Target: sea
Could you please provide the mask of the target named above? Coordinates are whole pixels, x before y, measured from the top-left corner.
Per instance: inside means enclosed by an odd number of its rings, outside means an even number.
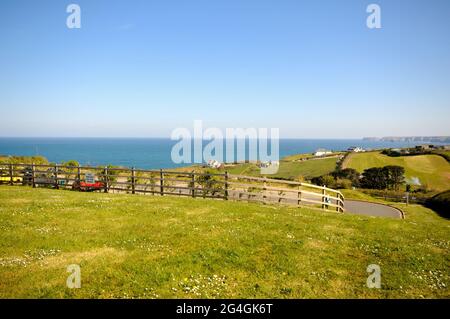
[[[174,163],[171,156],[172,148],[178,141],[167,138],[46,138],[0,137],[0,156],[29,156],[40,155],[46,157],[50,162],[59,163],[70,160],[76,160],[82,165],[98,166],[113,165],[146,169],[164,169],[192,165],[188,163]],[[290,155],[302,153],[311,153],[320,148],[336,151],[346,150],[350,147],[360,147],[367,149],[410,147],[424,143],[404,142],[374,141],[359,139],[279,139],[279,154],[280,158]],[[205,146],[209,141],[203,141]]]

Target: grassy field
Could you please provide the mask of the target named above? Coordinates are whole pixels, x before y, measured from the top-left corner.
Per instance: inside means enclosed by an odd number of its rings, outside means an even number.
[[[315,159],[307,160],[302,162],[282,160],[280,163],[279,169],[277,173],[272,175],[268,175],[269,177],[276,178],[290,179],[292,180],[301,176],[307,179],[327,174],[333,171],[336,166],[337,158],[327,158],[323,159]],[[245,175],[254,176],[261,176],[260,169],[254,164],[240,164],[226,170],[231,174]]]
[[[306,209],[274,207],[239,202],[186,198],[73,192],[15,186],[0,186],[0,297],[77,298],[342,298],[448,298],[450,279],[450,221],[421,206],[398,206],[406,212],[406,220],[386,219],[324,212]],[[367,268],[369,264],[379,264],[382,272],[382,289],[366,288]],[[66,289],[67,269],[68,264],[78,264],[81,268],[81,289]]]
[[[293,180],[301,176],[306,179],[311,179],[311,178],[331,173],[336,167],[337,157],[330,157],[332,158],[314,159],[302,161],[290,160],[284,159],[280,161],[280,165],[277,174],[266,175],[271,178],[279,178]],[[227,167],[221,170],[211,169],[207,169],[207,170],[218,173],[222,173],[226,170],[229,174],[242,175],[261,177],[260,169],[255,163],[243,163]],[[202,170],[199,165],[195,167],[178,168],[177,171],[190,171],[194,169],[198,171]]]
[[[353,153],[348,156],[344,163],[344,168],[353,168],[361,172],[370,167],[380,167],[388,165],[398,165],[405,168],[406,176],[408,179],[415,178],[419,178],[421,184],[426,186],[431,189],[439,191],[450,189],[450,165],[443,157],[436,155],[422,155],[414,156],[390,157],[377,152],[368,152],[366,153]]]

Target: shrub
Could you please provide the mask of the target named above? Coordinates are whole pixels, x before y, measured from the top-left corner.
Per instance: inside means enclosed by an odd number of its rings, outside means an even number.
[[[351,168],[347,168],[342,170],[337,170],[331,174],[337,179],[343,179],[350,180],[352,184],[352,186],[359,187],[359,185],[360,173],[356,170]]]
[[[428,200],[427,199],[426,206],[434,210],[442,216],[446,218],[450,218],[450,190],[441,193],[434,196]]]
[[[299,182],[301,183],[305,181],[305,180],[304,176],[300,175],[299,175],[293,179],[295,180],[293,181]]]
[[[202,193],[204,197],[208,194],[210,194],[213,196],[217,193],[221,192],[223,189],[223,184],[219,182],[219,181],[216,176],[212,175],[213,174],[209,171],[204,172],[206,173],[197,176],[196,181],[202,188]]]
[[[17,164],[21,163],[26,164],[33,164],[31,163],[38,164],[47,164],[49,163],[47,159],[45,157],[41,156],[6,156],[4,157],[0,157],[0,163],[8,163]]]
[[[333,188],[335,185],[335,178],[331,175],[323,175],[325,176],[316,177],[311,180],[312,183],[319,186],[323,186],[325,185],[326,187]]]
[[[347,179],[337,179],[335,183],[334,187],[338,189],[352,189],[353,185],[353,182],[351,180]]]

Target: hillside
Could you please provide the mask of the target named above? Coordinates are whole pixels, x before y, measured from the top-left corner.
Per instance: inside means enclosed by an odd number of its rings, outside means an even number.
[[[448,298],[450,243],[448,233],[450,222],[421,206],[399,206],[406,212],[407,220],[398,220],[313,211],[307,209],[267,206],[239,202],[189,198],[90,193],[11,186],[0,186],[0,298],[32,297],[52,298],[271,298]],[[81,266],[82,289],[67,289],[65,285],[68,274],[65,269],[71,264],[77,264]],[[371,264],[380,264],[382,272],[382,289],[367,289],[367,268]]]
[[[278,172],[275,174],[269,176],[272,178],[295,179],[301,176],[307,179],[327,174],[333,171],[336,167],[337,157],[331,157],[333,158],[311,159],[303,161],[299,161],[281,160]],[[261,176],[259,167],[254,164],[240,164],[227,170],[232,174],[256,176]]]
[[[271,178],[278,178],[292,180],[299,178],[301,176],[305,179],[310,179],[319,176],[328,174],[335,170],[338,157],[318,158],[311,158],[306,154],[300,154],[298,155],[285,158],[281,160],[278,172],[267,176]],[[220,172],[222,173],[226,170],[229,174],[242,175],[261,177],[261,169],[254,163],[238,163],[240,164],[229,165],[224,169],[219,170],[215,169],[204,169],[199,166],[195,166],[178,168],[172,170],[179,171],[193,171],[191,170],[199,171],[208,170],[214,172]],[[300,158],[308,159],[309,160],[299,161]]]
[[[380,167],[388,165],[397,165],[405,168],[405,174],[407,179],[410,183],[417,179],[419,180],[421,185],[428,187],[430,189],[440,191],[450,189],[450,165],[442,156],[436,155],[423,155],[411,156],[391,157],[384,155],[379,152],[367,152],[365,153],[351,153],[346,159],[343,164],[343,168],[353,168],[362,173],[365,169],[373,167]]]

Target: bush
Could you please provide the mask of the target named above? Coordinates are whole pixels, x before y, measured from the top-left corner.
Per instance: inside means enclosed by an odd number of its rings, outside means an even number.
[[[331,174],[336,178],[334,179],[343,179],[350,180],[350,181],[354,187],[359,187],[359,185],[360,173],[356,170],[351,168],[347,168],[342,170],[337,170]]]
[[[316,177],[311,180],[312,183],[319,186],[324,186],[331,188],[335,187],[335,178],[331,175],[323,175],[325,176]]]
[[[300,175],[298,175],[295,179],[294,177],[294,181],[299,182],[301,183],[305,181],[305,180],[304,176]]]
[[[76,167],[80,165],[78,161],[74,160],[68,160],[70,161],[62,162],[61,165],[66,166]]]
[[[353,185],[353,182],[351,180],[347,179],[337,179],[335,183],[334,188],[341,189],[352,189]]]
[[[444,192],[436,195],[431,198],[426,202],[426,206],[436,211],[437,213],[446,218],[450,218],[450,190],[448,190]]]
[[[198,176],[197,175],[196,182],[201,186],[202,190],[202,193],[204,197],[209,194],[213,196],[218,193],[220,193],[223,189],[223,184],[218,180],[216,176],[212,175],[211,171],[206,171],[205,173]]]
[[[5,163],[5,164],[9,163],[16,164],[33,164],[31,163],[38,164],[49,164],[48,160],[45,157],[41,156],[7,156],[3,157],[0,157],[0,163]]]

